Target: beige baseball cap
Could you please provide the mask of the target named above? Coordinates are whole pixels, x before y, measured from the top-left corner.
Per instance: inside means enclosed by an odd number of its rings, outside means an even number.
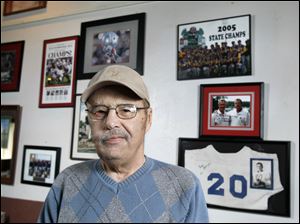
[[[102,70],[95,74],[89,83],[87,88],[84,91],[81,97],[81,100],[84,104],[92,94],[95,91],[105,86],[114,85],[121,85],[125,86],[130,89],[135,93],[142,99],[147,100],[147,102],[150,106],[150,102],[147,88],[140,74],[135,71],[129,67],[122,65],[112,65],[106,67]]]

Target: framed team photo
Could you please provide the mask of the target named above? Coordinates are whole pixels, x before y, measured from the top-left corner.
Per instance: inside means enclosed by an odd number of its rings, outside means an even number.
[[[218,84],[208,84],[200,85],[200,136],[207,136],[214,137],[219,136],[256,138],[263,139],[263,107],[264,83],[260,82],[256,83],[240,83]]]
[[[93,75],[107,66],[113,64],[119,64],[126,65],[136,70],[139,74],[143,75],[144,51],[145,21],[145,13],[138,14],[135,14],[100,20],[85,22],[81,24],[81,38],[78,71],[78,79],[90,79]]]
[[[1,105],[1,184],[5,184],[12,185],[14,184],[15,173],[15,169],[17,157],[19,136],[21,120],[21,114],[22,110],[21,106],[17,105]]]
[[[238,16],[225,18],[178,25],[177,46],[177,80],[199,79],[224,77],[243,76],[251,75],[251,15],[242,15]]]
[[[88,116],[86,110],[87,108],[85,104],[80,101],[81,95],[82,94],[77,94],[76,99],[73,116],[73,131],[72,135],[71,154],[71,159],[76,160],[80,160],[97,159],[99,158],[96,152],[96,148],[94,142],[93,144],[92,137],[91,128],[88,120]]]
[[[70,36],[72,37],[67,37],[48,40],[44,40],[43,52],[42,69],[40,89],[39,108],[59,107],[71,107],[74,105],[74,101],[76,76],[76,63],[77,48],[79,37],[77,36]]]
[[[5,43],[1,44],[1,92],[6,92],[19,91],[21,75],[22,68],[23,54],[24,47],[25,41],[19,41],[15,42]]]
[[[28,145],[24,145],[23,159],[21,179],[21,183],[28,184],[44,186],[49,186],[49,187],[53,184],[55,179],[59,172],[61,148],[57,147],[36,146]]]
[[[208,207],[222,209],[279,216],[290,217],[290,141],[279,141],[245,140],[221,139],[203,138],[199,139],[189,138],[179,138],[179,146],[178,165],[182,166],[192,171],[200,180]]]

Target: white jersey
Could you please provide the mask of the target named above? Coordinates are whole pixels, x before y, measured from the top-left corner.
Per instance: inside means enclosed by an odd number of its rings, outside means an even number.
[[[206,203],[210,204],[234,208],[262,210],[268,209],[268,201],[269,197],[283,190],[283,187],[280,181],[278,161],[277,154],[263,153],[255,151],[246,146],[244,146],[238,153],[218,153],[211,144],[205,148],[185,151],[185,167],[189,169],[197,175],[201,182],[206,199]],[[263,164],[263,168],[267,179],[263,185],[257,185],[257,164],[259,163]]]
[[[230,117],[225,111],[223,115],[219,109],[217,110],[215,110],[212,114],[212,126],[229,126],[230,124]]]
[[[243,109],[239,112],[238,113],[235,107],[234,109],[228,112],[228,114],[231,118],[231,126],[244,126],[248,127],[250,124],[250,113],[245,109]]]

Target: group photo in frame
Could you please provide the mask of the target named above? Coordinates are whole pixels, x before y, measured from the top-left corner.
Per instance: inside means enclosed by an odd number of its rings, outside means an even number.
[[[178,165],[182,166],[192,171],[200,180],[208,207],[213,208],[271,215],[290,217],[290,141],[277,141],[247,140],[218,139],[204,138],[197,139],[193,138],[179,138],[179,146]]]
[[[20,105],[1,105],[1,184],[13,185],[14,181],[15,173],[15,169],[17,157],[19,136],[21,121],[21,117],[22,109]]]
[[[256,138],[263,139],[263,125],[264,103],[263,97],[264,97],[264,82],[258,82],[256,83],[239,83],[217,84],[206,84],[200,85],[200,136],[227,136]]]
[[[240,15],[242,16],[237,16],[198,22],[182,24],[178,25],[177,34],[177,80],[199,79],[224,77],[243,76],[251,75],[251,15]]]
[[[47,1],[4,1],[4,6],[3,15],[6,16],[13,15],[19,13],[27,12],[40,9],[46,8],[47,5]]]
[[[25,41],[18,41],[14,42],[6,43],[1,43],[1,92],[6,92],[19,91],[21,76],[22,68],[23,54]]]
[[[81,102],[81,94],[76,94],[74,111],[73,114],[73,128],[71,148],[71,153],[70,158],[74,160],[82,160],[97,159],[99,158],[96,152],[96,148],[94,142],[92,141],[92,137],[91,128],[88,119],[88,115],[86,110],[87,108],[85,104]]]
[[[57,147],[40,146],[24,145],[23,160],[21,178],[21,183],[36,185],[45,186],[49,186],[49,187],[53,184],[55,179],[59,172],[60,162],[61,148]]]
[[[90,79],[96,73],[109,65],[116,64],[120,64],[128,66],[135,70],[143,76],[145,26],[145,13],[136,14],[123,16],[81,23],[81,32],[80,51],[78,69],[78,79]]]
[[[71,107],[74,105],[74,101],[76,78],[77,50],[79,36],[70,36],[70,37],[66,37],[47,40],[44,41],[43,50],[42,71],[41,78],[40,91],[39,106],[40,108],[57,107]]]

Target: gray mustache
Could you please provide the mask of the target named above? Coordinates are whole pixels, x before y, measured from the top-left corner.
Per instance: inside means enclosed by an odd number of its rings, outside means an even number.
[[[102,144],[105,144],[106,141],[114,136],[115,138],[115,136],[119,137],[124,138],[127,140],[129,138],[129,134],[124,131],[120,129],[114,129],[106,131],[103,135],[99,136],[99,137],[97,136],[95,140]]]

